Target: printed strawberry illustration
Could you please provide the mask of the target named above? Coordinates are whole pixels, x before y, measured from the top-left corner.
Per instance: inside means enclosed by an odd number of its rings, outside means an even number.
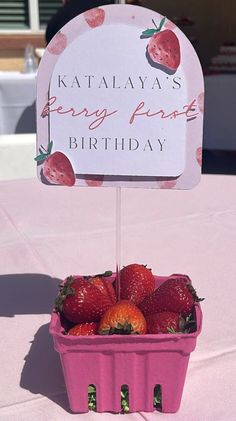
[[[197,101],[199,109],[202,114],[204,113],[204,92],[201,92],[198,96]]]
[[[136,305],[130,301],[126,300],[119,301],[108,309],[103,316],[99,324],[98,331],[99,334],[104,334],[108,335],[115,334],[121,334],[125,335],[130,334],[146,334],[146,321],[143,315]]]
[[[120,298],[133,301],[136,304],[140,303],[145,297],[153,292],[155,288],[155,280],[151,270],[146,267],[146,266],[139,264],[134,263],[126,266],[121,269],[120,274]]]
[[[52,39],[49,44],[47,48],[47,49],[50,53],[54,55],[58,55],[62,53],[66,47],[67,45],[67,38],[65,34],[59,31]]]
[[[104,176],[102,175],[87,175],[84,177],[86,184],[90,187],[98,187],[102,185],[103,184]]]
[[[97,333],[98,324],[94,322],[89,322],[91,323],[83,323],[77,324],[68,330],[67,334],[70,335],[77,336],[81,336],[96,335]]]
[[[183,316],[187,316],[192,312],[193,308],[195,302],[202,301],[197,295],[188,277],[184,275],[173,275],[162,284],[150,295],[143,300],[139,305],[139,307],[144,315],[145,316],[165,311],[169,311],[181,314]]]
[[[200,167],[202,166],[202,156],[203,150],[202,152],[202,147],[198,147],[196,150],[196,159]]]
[[[157,65],[163,67],[163,71],[165,69],[174,73],[180,65],[180,46],[179,41],[177,37],[174,32],[170,29],[166,29],[162,30],[163,26],[165,22],[165,16],[161,21],[159,27],[157,27],[153,19],[154,29],[148,29],[142,32],[141,38],[146,38],[151,37],[151,38],[147,46],[147,58],[150,64],[157,68],[156,64]]]
[[[175,187],[177,183],[177,180],[166,180],[160,183],[160,188],[163,189],[171,189]]]
[[[164,311],[166,312],[162,312],[146,316],[147,328],[147,333],[151,334],[172,333],[179,333],[184,331],[185,323],[184,319],[177,313],[172,312],[168,311]]]
[[[51,140],[46,151],[42,146],[39,150],[40,154],[35,158],[36,162],[43,163],[42,171],[43,175],[50,184],[62,185],[72,187],[75,183],[75,175],[70,161],[67,156],[63,152],[57,151],[51,154],[53,143]]]
[[[55,301],[55,309],[64,315],[66,319],[76,324],[90,322],[95,322],[99,321],[108,308],[114,304],[115,300],[115,292],[112,292],[112,284],[106,277],[111,275],[111,272],[106,272],[102,275],[96,276],[95,278],[91,277],[71,276],[66,279],[65,283],[61,286],[59,294]]]
[[[95,8],[88,10],[85,12],[84,13],[84,17],[88,25],[92,28],[94,28],[102,25],[104,21],[105,17],[105,13],[104,9],[100,8]]]

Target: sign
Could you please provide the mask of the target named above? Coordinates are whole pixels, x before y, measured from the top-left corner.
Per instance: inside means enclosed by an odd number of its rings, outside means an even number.
[[[57,33],[48,46],[41,62],[38,77],[37,112],[38,175],[42,181],[48,184],[120,186],[166,188],[191,188],[199,181],[201,170],[201,153],[203,114],[203,79],[200,64],[194,49],[186,37],[171,21],[157,13],[142,7],[127,5],[109,5],[90,10],[74,18]]]

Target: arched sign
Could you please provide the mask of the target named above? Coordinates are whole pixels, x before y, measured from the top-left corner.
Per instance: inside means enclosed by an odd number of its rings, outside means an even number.
[[[188,189],[197,184],[200,178],[201,164],[204,86],[201,67],[194,49],[188,39],[171,21],[152,10],[130,5],[109,5],[90,10],[74,18],[57,33],[48,46],[41,61],[38,73],[37,98],[37,149],[38,177],[46,184],[54,184],[85,186],[91,185]]]

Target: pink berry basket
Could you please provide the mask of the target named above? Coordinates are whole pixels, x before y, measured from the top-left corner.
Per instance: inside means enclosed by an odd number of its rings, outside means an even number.
[[[154,390],[157,385],[161,387],[162,404],[160,409],[164,413],[174,413],[178,411],[181,401],[190,354],[195,349],[197,338],[201,331],[202,323],[202,312],[198,302],[194,307],[194,317],[196,324],[196,330],[191,333],[131,335],[117,335],[71,336],[63,334],[63,329],[59,314],[54,311],[51,318],[50,331],[54,341],[54,348],[60,355],[63,372],[71,411],[78,413],[88,412],[88,386],[93,384],[96,388],[96,412],[108,412],[121,413],[121,386],[126,385],[129,391],[129,412],[135,412],[139,411],[154,412]],[[167,277],[156,277],[157,286],[161,284]]]

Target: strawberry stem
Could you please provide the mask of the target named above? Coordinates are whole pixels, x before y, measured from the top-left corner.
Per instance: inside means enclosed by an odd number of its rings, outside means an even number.
[[[44,161],[51,153],[53,145],[53,141],[49,141],[47,149],[42,145],[41,146],[39,149],[40,154],[35,157],[34,160],[38,162]]]
[[[74,295],[75,293],[75,291],[73,287],[71,287],[71,283],[72,284],[74,280],[73,276],[69,276],[66,280],[66,282],[62,285],[60,285],[59,289],[59,293],[55,300],[55,310],[59,311],[61,313],[63,310],[63,303],[67,296],[70,295]]]
[[[113,272],[111,271],[105,271],[104,273],[95,275],[95,277],[110,277],[111,276]]]
[[[112,276],[112,273],[114,272],[110,271],[106,271],[103,273],[97,274],[92,276],[90,275],[84,276],[84,279],[88,280],[93,278],[100,277],[108,277]]]
[[[105,330],[101,330],[100,329],[99,334],[104,335],[111,335],[116,334],[123,335],[138,334],[138,332],[134,331],[132,324],[127,321],[123,324],[122,324],[118,322],[115,327],[111,327]]]
[[[155,34],[161,31],[162,28],[165,22],[166,17],[163,17],[158,27],[157,26],[153,18],[152,21],[154,25],[155,29],[153,29],[149,28],[142,32],[142,36],[140,37],[147,38],[151,37]]]
[[[45,153],[48,154],[48,150],[42,145],[41,144],[41,149],[44,150]]]
[[[159,30],[153,18],[152,21],[157,30]]]
[[[187,284],[187,286],[194,299],[195,302],[200,302],[204,300],[204,298],[199,298],[196,291],[192,285],[191,284]]]

